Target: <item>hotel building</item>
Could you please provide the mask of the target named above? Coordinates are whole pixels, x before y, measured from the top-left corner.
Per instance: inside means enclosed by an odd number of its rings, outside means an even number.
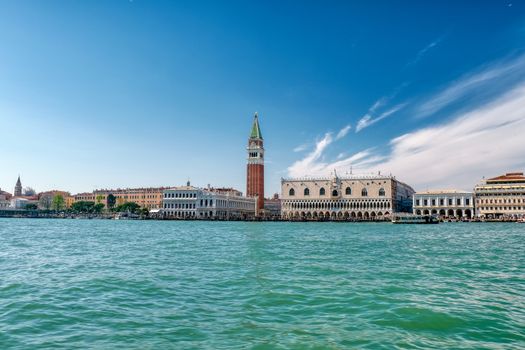
[[[525,175],[521,172],[516,172],[503,175],[485,180],[485,183],[476,185],[474,190],[476,198],[477,215],[486,218],[515,217],[525,217]]]
[[[354,220],[381,220],[395,212],[411,212],[413,189],[409,186],[397,180],[392,176],[350,176],[340,177],[335,174],[330,178],[294,178],[281,180],[281,202],[283,219],[309,219]]]
[[[256,198],[244,197],[241,192],[233,189],[227,189],[221,188],[217,189],[211,188],[205,189],[192,186],[188,182],[186,186],[172,188],[163,190],[163,207],[162,211],[165,218],[191,219],[241,219],[254,217],[256,213],[256,207],[257,203]]]
[[[475,212],[474,205],[474,196],[472,192],[459,191],[455,190],[436,190],[432,191],[418,192],[414,194],[413,205],[413,213],[419,215],[438,215],[443,218],[472,218]]]

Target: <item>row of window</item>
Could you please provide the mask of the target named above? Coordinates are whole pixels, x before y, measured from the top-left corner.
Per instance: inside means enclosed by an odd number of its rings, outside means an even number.
[[[386,202],[296,202],[282,204],[283,208],[287,210],[304,209],[390,209],[390,203]]]
[[[482,206],[478,208],[480,209],[478,210],[525,210],[525,207],[517,206],[519,207],[513,206],[515,207],[506,207],[508,206],[502,207],[494,207]]]
[[[164,206],[165,209],[194,209],[196,208],[196,204],[194,203],[165,203]]]
[[[378,196],[382,197],[386,195],[385,189],[381,188],[378,192]],[[365,197],[368,196],[368,190],[364,187],[361,192],[361,196]],[[352,195],[352,189],[348,186],[345,190],[345,195]],[[303,195],[305,196],[309,196],[310,194],[310,189],[306,187],[303,191]],[[320,188],[319,192],[319,196],[325,196],[326,192],[325,188]],[[289,196],[295,196],[295,189],[291,188],[289,191]],[[339,195],[338,191],[334,189],[332,192],[332,196],[337,196]]]
[[[484,200],[482,199],[477,201],[479,202],[477,203],[484,204],[494,204],[503,203],[505,204],[510,203],[508,204],[515,203],[525,203],[525,200],[517,199],[494,199],[487,200],[489,199]]]
[[[177,193],[164,193],[164,198],[195,198],[197,197],[197,193],[189,193],[185,192],[183,193],[175,192]]]
[[[429,200],[427,199],[422,200],[423,206],[428,206],[430,202],[431,207],[432,206],[436,206],[437,201],[435,200],[437,199],[431,199],[429,203]],[[442,198],[440,198],[439,201],[439,206],[444,206],[446,201]],[[452,198],[449,198],[447,202],[448,206],[452,206],[454,202]],[[469,206],[470,204],[470,198],[465,198],[465,206]],[[461,205],[461,198],[456,198],[456,205],[459,206]],[[416,199],[416,206],[420,206],[421,205],[421,201],[420,199]]]

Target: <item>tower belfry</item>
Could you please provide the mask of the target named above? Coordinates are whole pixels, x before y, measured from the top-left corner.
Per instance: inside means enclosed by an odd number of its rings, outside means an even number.
[[[257,113],[256,111],[253,121],[247,149],[248,154],[247,163],[247,188],[246,192],[247,196],[253,197],[257,196],[257,211],[264,209],[264,150],[262,133],[261,132]]]
[[[20,176],[18,176],[18,179],[16,183],[14,191],[14,195],[15,197],[20,196],[22,196],[22,186],[20,178]]]

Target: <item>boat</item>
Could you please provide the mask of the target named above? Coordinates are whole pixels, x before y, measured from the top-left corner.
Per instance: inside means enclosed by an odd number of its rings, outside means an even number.
[[[520,218],[522,219],[519,219],[515,222],[525,224],[525,218]]]
[[[428,215],[400,214],[394,214],[392,217],[392,223],[395,224],[437,224],[439,223],[439,219],[437,217]]]

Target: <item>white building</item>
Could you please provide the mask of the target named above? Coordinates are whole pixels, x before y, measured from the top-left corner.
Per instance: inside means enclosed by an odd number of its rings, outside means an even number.
[[[352,175],[340,177],[335,174],[329,178],[294,178],[281,180],[281,204],[282,218],[287,219],[326,220],[381,220],[385,219],[395,212],[411,212],[413,189],[409,186],[397,180],[393,176],[373,175]]]
[[[520,218],[525,217],[525,175],[521,172],[515,172],[484,180],[484,183],[477,185],[475,188],[477,215],[484,218]]]
[[[453,190],[436,190],[432,191],[418,192],[414,194],[413,205],[413,213],[419,215],[437,215],[443,218],[472,218],[475,212],[474,203],[474,196],[472,192]]]
[[[188,182],[187,186],[182,186],[164,190],[163,193],[163,216],[167,218],[196,219],[236,219],[247,218],[255,216],[256,210],[256,198],[243,197],[241,192],[231,189],[215,189],[211,188],[205,189],[192,186]]]

